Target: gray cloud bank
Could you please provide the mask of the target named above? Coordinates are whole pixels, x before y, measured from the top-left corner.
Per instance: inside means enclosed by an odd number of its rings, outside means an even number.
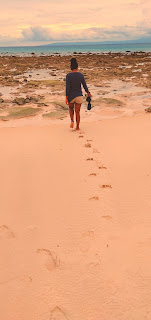
[[[39,27],[41,26],[33,27],[29,28],[22,31],[22,39],[24,42],[29,41],[45,42],[50,41],[73,41],[78,40],[85,41],[83,40],[96,41],[118,41],[138,39],[143,37],[146,38],[150,36],[151,36],[151,28],[146,28],[140,25],[135,27],[125,26],[113,27],[109,29],[101,27],[93,27],[85,29],[80,31],[78,30],[72,31],[72,30],[61,32],[58,33],[53,31],[49,28]]]
[[[21,37],[17,39],[16,38],[2,37],[0,34],[0,45],[21,45],[44,44],[50,42],[55,42],[90,41],[118,41],[135,40],[144,39],[144,41],[151,38],[151,27],[147,26],[147,27],[143,26],[143,22],[142,24],[134,27],[128,26],[122,26],[109,28],[97,27],[93,27],[85,29],[79,30],[67,30],[60,32],[55,31],[49,28],[38,26],[27,28],[22,30]]]

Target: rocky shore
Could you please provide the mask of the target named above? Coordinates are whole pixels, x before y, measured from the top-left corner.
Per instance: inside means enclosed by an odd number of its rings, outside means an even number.
[[[30,57],[6,56],[0,57],[0,122],[15,119],[34,117],[38,119],[59,119],[63,120],[67,115],[68,108],[65,104],[65,81],[66,75],[70,70],[70,62],[71,56],[62,56],[58,54],[50,56],[38,56],[34,55]],[[90,90],[93,96],[92,104],[96,107],[92,113],[97,113],[103,116],[107,113],[112,114],[114,109],[114,115],[124,114],[128,111],[130,114],[130,99],[133,112],[138,112],[137,107],[140,104],[139,111],[142,111],[150,107],[151,91],[151,53],[145,53],[141,52],[135,53],[128,52],[124,53],[92,54],[93,53],[84,54],[75,52],[74,55],[77,59],[79,64],[79,71],[83,73]],[[137,101],[136,108],[133,107],[134,101]],[[86,110],[86,101],[83,106]]]

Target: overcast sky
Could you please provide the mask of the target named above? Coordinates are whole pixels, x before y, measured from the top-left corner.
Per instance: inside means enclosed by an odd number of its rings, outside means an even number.
[[[34,45],[45,44],[54,42],[83,41],[108,41],[130,40],[142,38],[151,37],[151,0],[75,0],[9,0],[0,0],[0,46],[11,45]]]

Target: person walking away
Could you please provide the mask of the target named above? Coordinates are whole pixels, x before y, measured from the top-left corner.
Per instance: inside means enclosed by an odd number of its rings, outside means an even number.
[[[71,123],[70,128],[73,128],[74,126],[74,111],[75,109],[76,119],[76,130],[79,130],[80,118],[80,112],[81,106],[83,102],[83,97],[81,85],[82,85],[89,97],[92,97],[91,93],[89,91],[83,74],[79,72],[78,71],[78,63],[76,59],[77,58],[72,58],[71,61],[71,69],[72,71],[66,75],[66,104],[69,105],[69,112],[71,120]]]

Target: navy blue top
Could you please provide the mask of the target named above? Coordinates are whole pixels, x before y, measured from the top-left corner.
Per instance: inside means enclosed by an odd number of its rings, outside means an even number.
[[[82,73],[78,72],[71,72],[66,75],[66,95],[68,98],[68,100],[69,102],[76,97],[81,96],[83,96],[82,92],[81,83],[88,94],[89,91],[85,81],[84,75]]]

